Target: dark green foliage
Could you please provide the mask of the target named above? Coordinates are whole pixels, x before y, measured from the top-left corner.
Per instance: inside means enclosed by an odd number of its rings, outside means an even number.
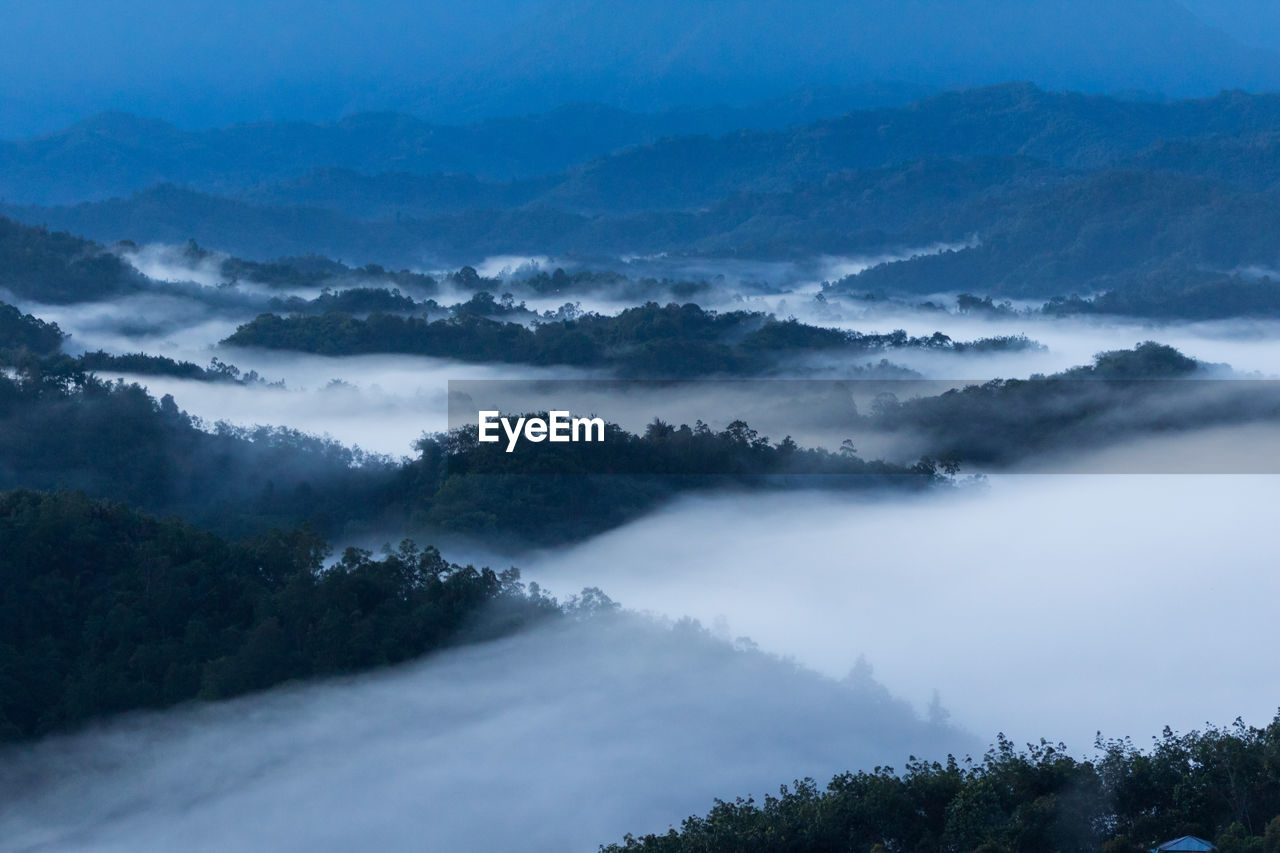
[[[0,488],[78,488],[100,497],[129,501],[151,512],[175,513],[224,533],[236,534],[307,522],[328,535],[350,534],[391,523],[509,540],[572,541],[622,524],[677,494],[703,489],[925,487],[937,473],[954,473],[957,465],[1015,463],[1049,451],[1091,446],[1148,433],[1277,417],[1280,406],[1275,394],[1240,383],[1199,383],[1200,364],[1168,347],[1148,342],[1132,350],[1099,354],[1094,365],[1050,377],[994,382],[902,401],[882,394],[863,416],[839,393],[831,411],[850,432],[890,430],[917,441],[918,463],[865,462],[849,451],[805,450],[786,438],[776,444],[738,420],[717,433],[702,423],[678,427],[656,421],[640,436],[609,425],[604,443],[524,443],[517,453],[506,453],[503,444],[478,444],[475,428],[424,438],[417,458],[397,463],[285,429],[204,426],[181,412],[169,397],[156,402],[137,386],[104,383],[86,376],[76,360],[64,357],[27,360],[18,379],[0,378]],[[713,334],[718,320],[692,314],[693,330]],[[1211,406],[1195,403],[1200,387],[1220,393]],[[620,340],[643,335],[642,324],[616,329]]]
[[[1009,337],[969,343],[955,342],[939,332],[927,337],[911,337],[901,330],[885,334],[865,334],[804,325],[793,319],[779,321],[761,312],[715,312],[694,305],[646,303],[611,316],[590,313],[570,319],[542,319],[531,326],[494,320],[487,315],[503,313],[491,299],[470,310],[460,311],[452,318],[435,321],[377,313],[361,319],[336,311],[319,316],[264,314],[238,328],[225,343],[337,355],[364,353],[404,353],[480,361],[612,368],[624,376],[672,377],[755,374],[783,367],[782,358],[804,354],[857,358],[899,348],[950,349],[959,352],[992,349],[1028,349],[1040,346],[1024,337]]]
[[[554,602],[524,588],[515,569],[500,572],[447,563],[434,548],[420,549],[407,541],[382,560],[352,548],[326,569],[324,541],[309,531],[277,532],[234,544],[175,520],[157,520],[121,505],[95,501],[74,493],[45,494],[19,491],[0,494],[0,703],[0,739],[27,738],[121,711],[233,696],[289,680],[353,672],[403,661],[460,640],[493,636],[559,610]]]
[[[418,308],[419,304],[412,298],[404,295],[397,289],[361,287],[336,292],[327,290],[313,300],[305,300],[296,296],[285,299],[274,298],[270,304],[271,310],[295,313],[324,313],[335,311],[359,314],[373,312],[410,312]]]
[[[314,254],[298,257],[284,257],[270,262],[258,262],[234,257],[224,260],[219,269],[228,282],[238,282],[241,278],[274,287],[295,287],[318,286],[334,278],[345,276],[353,272],[350,268],[340,262]],[[188,242],[188,255],[193,248],[199,251],[193,240]]]
[[[741,342],[742,348],[767,351],[774,350],[808,350],[837,349],[845,347],[850,341],[849,335],[841,330],[825,327],[808,326],[792,318],[784,321],[772,321],[746,335]]]
[[[1186,378],[1202,367],[1195,359],[1186,356],[1173,347],[1148,340],[1129,350],[1105,351],[1095,356],[1093,365],[1073,368],[1058,375],[1067,378],[1086,378],[1128,380]]]
[[[517,305],[511,293],[504,293],[500,299],[496,299],[489,291],[482,290],[476,292],[470,299],[452,306],[452,311],[455,316],[465,316],[470,315],[486,317],[516,317],[537,318],[538,314],[532,311],[522,302]]]
[[[1208,381],[1208,367],[1168,346],[1148,341],[1132,349],[1099,353],[1092,364],[1048,376],[1035,376],[1025,380],[998,380],[900,401],[895,396],[884,396],[861,421],[864,428],[915,435],[929,456],[966,465],[1007,465],[1036,458],[1048,452],[1073,452],[1139,436],[1280,417],[1280,396],[1274,383],[1240,383],[1232,380]],[[910,385],[904,382],[903,393],[910,393]]]
[[[1261,729],[1241,724],[1178,735],[1166,729],[1148,751],[1137,750],[1127,741],[1099,742],[1099,758],[1085,762],[1044,741],[1020,750],[1002,736],[980,762],[930,763],[911,759],[902,774],[886,768],[837,776],[822,790],[811,780],[803,780],[758,804],[752,800],[718,801],[705,817],[692,816],[666,834],[632,837],[601,850],[653,853],[781,853],[911,851],[915,853],[976,853],[982,851],[1088,853],[1135,853],[1180,835],[1193,834],[1215,840],[1224,853],[1280,849],[1280,718]]]
[[[163,375],[202,381],[221,381],[247,383],[262,382],[255,370],[244,374],[233,365],[227,364],[214,357],[207,369],[185,361],[180,362],[166,356],[156,356],[143,353],[132,353],[116,355],[100,351],[83,353],[74,360],[78,370],[89,372],[112,372],[145,375]]]
[[[30,314],[24,314],[13,306],[0,302],[0,364],[20,368],[25,374],[59,377],[63,380],[82,379],[85,372],[102,371],[170,376],[208,381],[259,382],[260,378],[254,371],[242,376],[238,368],[214,358],[207,369],[188,362],[179,362],[169,357],[135,353],[116,355],[101,351],[87,352],[73,358],[61,352],[62,345],[67,337],[55,323],[44,321]]]
[[[717,433],[704,426],[674,428],[657,422],[641,437],[611,426],[604,444],[530,445],[528,453],[506,454],[499,445],[477,444],[474,429],[423,439],[417,459],[393,461],[284,428],[204,425],[179,410],[170,396],[156,401],[137,385],[109,384],[86,375],[76,360],[64,357],[24,362],[16,380],[0,376],[0,488],[75,488],[97,497],[128,501],[148,511],[177,515],[231,536],[304,523],[329,536],[348,535],[396,524],[516,540],[568,542],[622,524],[677,494],[695,489],[813,487],[829,474],[841,489],[904,481],[914,487],[929,485],[931,476],[892,476],[933,472],[867,462],[850,455],[800,449],[788,439],[774,446],[740,421]]]
[[[372,264],[354,268],[320,255],[309,254],[301,257],[285,257],[269,262],[259,262],[233,257],[225,259],[220,266],[221,275],[232,284],[243,279],[276,288],[298,288],[342,285],[350,288],[344,293],[325,292],[316,302],[321,306],[344,310],[371,310],[352,306],[365,304],[369,300],[379,300],[383,310],[406,307],[398,287],[425,293],[434,293],[438,285],[433,277],[403,269],[397,272]],[[188,241],[187,255],[203,251],[192,241]],[[389,285],[393,289],[394,298],[384,292]],[[298,298],[292,297],[285,303],[292,306]],[[411,300],[406,304],[411,309],[413,304]]]
[[[1151,434],[1280,417],[1280,401],[1271,383],[1203,382],[1204,366],[1169,347],[1149,342],[1130,350],[1101,353],[1091,366],[1027,380],[999,380],[930,396],[914,396],[915,384],[902,383],[903,401],[885,391],[860,415],[845,388],[822,400],[850,435],[888,431],[906,439],[903,464],[863,461],[848,446],[837,453],[799,448],[789,437],[774,443],[739,420],[716,432],[704,424],[675,426],[656,421],[639,436],[609,425],[604,443],[523,443],[517,453],[507,453],[503,444],[478,444],[475,427],[422,439],[417,458],[395,462],[286,429],[206,426],[183,414],[169,397],[156,402],[136,385],[107,384],[84,374],[82,363],[64,356],[23,360],[17,379],[0,377],[0,488],[80,488],[95,496],[129,501],[151,512],[175,513],[229,535],[306,522],[328,535],[346,535],[388,524],[545,543],[573,541],[624,523],[680,493],[704,489],[871,488],[887,485],[928,486],[934,474],[954,474],[958,466],[1012,464],[1042,455]],[[681,324],[693,347],[725,346],[698,337],[716,335],[725,315],[639,312],[611,329],[620,345],[652,333],[642,320]],[[501,327],[538,340],[538,332],[473,317],[465,322]],[[583,333],[583,352],[598,345]],[[661,358],[664,347],[641,350]],[[548,325],[567,336],[565,324]]]
[[[219,424],[207,429],[179,410],[170,396],[156,401],[137,385],[107,384],[84,374],[75,360],[65,358],[26,362],[18,379],[0,377],[0,488],[78,488],[100,497],[129,501],[149,511],[177,514],[232,534],[271,526],[309,522],[325,532],[338,532],[351,517],[373,518],[386,508],[384,489],[396,470],[393,463],[285,428],[258,427],[246,429]]]
[[[551,272],[541,271],[520,280],[521,285],[540,295],[564,294],[597,291],[606,291],[626,281],[626,277],[616,273],[608,272],[578,271],[571,274],[559,267]]]
[[[44,321],[30,314],[24,314],[13,306],[0,302],[0,355],[10,360],[23,352],[39,355],[48,355],[59,350],[66,336],[56,324]]]
[[[188,362],[179,362],[169,357],[135,353],[116,355],[101,351],[87,352],[74,358],[61,353],[61,347],[68,336],[55,324],[22,312],[13,306],[0,302],[0,365],[18,367],[28,374],[62,377],[68,379],[93,371],[114,371],[124,373],[163,375],[208,381],[259,382],[260,378],[254,371],[242,376],[238,368],[214,358],[207,369]]]
[[[421,519],[435,527],[494,538],[550,544],[584,538],[620,524],[683,492],[714,489],[825,488],[848,490],[880,488],[924,489],[938,482],[935,468],[864,461],[853,454],[801,448],[788,437],[774,444],[740,420],[717,432],[703,424],[674,426],[655,419],[640,436],[607,423],[604,442],[522,445],[518,453],[507,453],[501,444],[479,443],[475,426],[424,438],[418,445],[422,456],[406,468],[405,476],[424,490],[418,503],[426,508]]]
[[[957,308],[962,313],[975,313],[993,316],[1009,316],[1015,314],[1012,304],[1007,300],[999,304],[995,304],[990,296],[980,298],[968,293],[962,293],[957,296]]]
[[[105,252],[99,245],[63,232],[51,232],[42,227],[30,227],[0,216],[0,287],[18,296],[43,302],[62,303],[100,299],[142,287],[144,279],[117,257]]]
[[[264,314],[242,326],[226,340],[228,344],[304,351],[332,355],[346,355],[366,353],[407,353],[478,361],[531,362],[537,357],[535,332],[519,324],[496,321],[474,314],[436,321],[377,312],[362,320],[346,313],[330,312],[323,315],[282,317],[272,314]]]
[[[179,362],[166,356],[155,356],[142,353],[135,353],[116,355],[100,351],[85,353],[78,358],[79,366],[86,371],[114,371],[150,375],[167,375],[182,378],[203,380],[211,377],[206,370],[191,362]]]
[[[1280,284],[1269,275],[1252,276],[1220,273],[1171,265],[1118,283],[1115,287],[1096,297],[1086,299],[1078,296],[1054,298],[1043,306],[1043,313],[1062,316],[1080,314],[1121,315],[1167,319],[1218,319],[1234,317],[1280,317]]]

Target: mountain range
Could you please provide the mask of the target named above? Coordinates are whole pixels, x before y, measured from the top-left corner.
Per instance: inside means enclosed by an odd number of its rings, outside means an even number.
[[[507,254],[551,255],[566,263],[616,266],[620,258],[662,254],[745,260],[808,259],[826,255],[915,255],[907,260],[871,269],[838,286],[856,292],[961,292],[1034,299],[1113,292],[1161,296],[1161,280],[1177,291],[1207,287],[1231,293],[1231,305],[1257,305],[1270,299],[1257,285],[1235,280],[1280,268],[1280,96],[1229,91],[1209,98],[1156,102],[1043,90],[1027,82],[929,96],[904,107],[860,110],[791,127],[669,136],[596,155],[559,150],[556,172],[548,155],[516,180],[493,179],[515,154],[535,162],[520,140],[565,138],[553,117],[535,117],[518,126],[526,135],[508,140],[466,128],[453,137],[399,115],[360,116],[335,125],[265,124],[191,133],[116,116],[98,126],[11,147],[0,164],[0,186],[10,199],[33,186],[91,187],[103,171],[144,188],[116,197],[64,205],[2,204],[0,213],[25,222],[50,225],[98,240],[180,243],[188,239],[250,259],[319,253],[352,263],[435,269]],[[446,172],[440,164],[465,162],[474,172]],[[112,162],[138,164],[138,170],[108,168]],[[478,142],[470,147],[456,142],[465,133]],[[920,256],[930,245],[953,250]],[[1197,306],[1215,299],[1197,290]]]
[[[966,88],[1025,78],[1045,88],[1101,93],[1146,92],[1178,97],[1209,95],[1225,87],[1260,91],[1280,87],[1279,41],[1266,35],[1277,16],[1254,0],[896,0],[861,2],[802,0],[476,0],[463,6],[382,0],[374,8],[355,0],[331,0],[321,11],[301,0],[243,0],[177,5],[151,0],[102,0],[89,6],[58,1],[8,9],[0,40],[0,137],[31,136],[108,109],[162,118],[185,128],[206,128],[240,122],[296,120],[325,121],[361,112],[399,111],[447,126],[553,110],[569,103],[589,102],[641,113],[744,106],[800,90],[858,88],[890,82],[931,89]]]

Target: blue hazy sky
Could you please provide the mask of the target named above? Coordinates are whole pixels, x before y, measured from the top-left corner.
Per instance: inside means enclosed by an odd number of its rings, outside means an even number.
[[[1218,28],[1246,45],[1280,51],[1280,4],[1273,0],[1184,0],[1184,5],[1204,21]]]
[[[854,3],[783,0],[481,0],[451,4],[382,0],[198,0],[125,0],[0,2],[0,137],[50,131],[103,109],[125,110],[193,127],[263,119],[327,120],[359,110],[396,109],[447,122],[547,109],[569,101],[593,100],[638,110],[718,103],[747,103],[803,88],[858,85],[881,80],[950,87],[1028,78],[1047,87],[1095,91],[1146,90],[1178,95],[1209,93],[1225,87],[1280,89],[1280,65],[1269,51],[1280,47],[1280,4],[1255,0],[890,0]]]

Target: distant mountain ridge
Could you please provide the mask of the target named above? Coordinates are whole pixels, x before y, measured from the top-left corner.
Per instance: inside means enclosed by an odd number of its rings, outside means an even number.
[[[771,128],[803,123],[858,107],[906,104],[930,91],[922,86],[884,85],[853,89],[811,88],[739,108],[719,107],[641,114],[590,103],[567,104],[545,113],[492,119],[461,126],[439,125],[400,113],[359,113],[335,122],[258,122],[190,132],[163,121],[119,112],[99,113],[56,132],[26,139],[0,141],[0,199],[19,204],[65,204],[124,196],[159,183],[174,183],[209,192],[231,193],[272,182],[296,180],[315,170],[345,169],[364,173],[460,174],[491,180],[524,179],[559,172],[627,146],[649,143],[670,135],[705,133],[721,134],[746,127]]]
[[[1280,266],[1280,96],[1225,92],[1210,98],[1156,103],[1047,91],[1023,82],[928,97],[904,108],[866,110],[779,130],[681,136],[630,146],[549,176],[513,181],[402,171],[367,174],[348,168],[319,168],[288,179],[261,181],[221,194],[167,182],[119,199],[62,206],[0,205],[0,212],[28,223],[45,223],[102,241],[197,242],[253,260],[315,252],[352,262],[429,269],[477,262],[495,254],[547,255],[595,264],[633,255],[679,254],[714,258],[803,260],[825,255],[892,255],[931,246],[968,247],[878,267],[839,285],[845,292],[965,292],[1021,298],[1046,298],[1136,288],[1156,299],[1167,279],[1199,306],[1213,302],[1203,287],[1232,289],[1234,304],[1265,305],[1266,286],[1249,283]]]
[[[161,182],[275,206],[315,205],[361,218],[444,213],[536,203],[585,213],[698,208],[737,190],[774,191],[843,170],[873,168],[925,158],[1028,156],[1063,168],[1101,168],[1141,154],[1155,144],[1280,132],[1280,96],[1225,92],[1210,98],[1155,103],[1043,90],[1027,82],[929,96],[904,107],[860,110],[791,127],[662,136],[667,125],[710,126],[724,122],[725,114],[642,116],[584,104],[544,115],[492,121],[466,127],[440,127],[400,114],[361,114],[333,124],[263,123],[190,133],[157,121],[116,114],[99,115],[54,135],[0,144],[0,198],[11,204],[44,206],[123,197]]]
[[[333,0],[322,16],[296,0],[225,0],[224,14],[197,16],[156,0],[99,0],[91,14],[67,15],[37,4],[14,8],[0,34],[0,136],[30,135],[106,109],[154,115],[190,128],[284,119],[324,121],[352,113],[393,111],[419,116],[437,125],[465,125],[504,116],[548,113],[567,103],[594,103],[642,114],[754,104],[802,89],[855,88],[887,80],[935,91],[1026,78],[1045,88],[1102,93],[1147,91],[1175,97],[1203,96],[1228,87],[1259,91],[1280,89],[1280,66],[1274,38],[1249,38],[1237,20],[1273,21],[1276,17],[1243,0],[1192,3],[1199,15],[1179,0],[883,0],[876,2],[793,0],[475,0],[463,5],[387,0],[378,4]],[[76,50],[56,50],[64,40]]]

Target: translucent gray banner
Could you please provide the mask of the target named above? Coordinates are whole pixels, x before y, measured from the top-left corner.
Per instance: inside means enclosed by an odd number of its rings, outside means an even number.
[[[462,380],[449,382],[449,420],[452,451],[490,458],[492,465],[473,466],[476,473],[856,474],[938,470],[978,473],[1240,474],[1280,473],[1280,381],[1207,379],[1082,379],[1053,377],[1024,380],[711,380],[689,381],[559,380]],[[822,465],[821,454],[793,455],[793,447],[822,449],[830,458]]]

